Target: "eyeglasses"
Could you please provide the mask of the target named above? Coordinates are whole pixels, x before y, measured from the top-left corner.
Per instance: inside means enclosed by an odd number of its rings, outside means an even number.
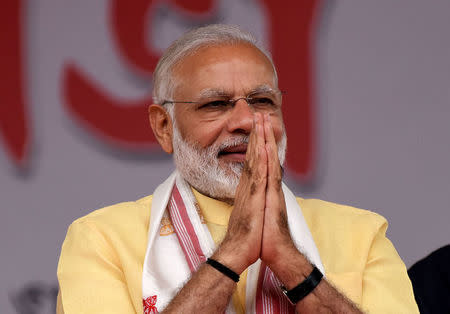
[[[185,104],[195,104],[194,110],[200,114],[203,118],[212,119],[221,117],[226,113],[231,111],[239,100],[245,100],[249,106],[256,112],[267,113],[271,114],[281,109],[282,97],[280,96],[286,92],[263,92],[253,93],[246,96],[232,99],[226,96],[219,96],[209,97],[196,101],[165,100],[161,105],[169,103],[178,104],[176,103]]]

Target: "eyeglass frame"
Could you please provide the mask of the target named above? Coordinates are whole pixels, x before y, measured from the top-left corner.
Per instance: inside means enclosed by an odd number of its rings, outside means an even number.
[[[232,109],[238,101],[242,99],[244,99],[246,102],[248,106],[252,106],[251,101],[253,99],[252,95],[255,95],[260,94],[266,92],[267,94],[267,91],[255,91],[244,97],[240,97],[232,99],[224,100],[219,100],[225,102],[226,102],[231,105]],[[165,100],[159,105],[163,106],[166,104],[174,104],[178,103],[185,104],[201,104],[205,105],[208,103],[213,102],[215,101],[205,101],[204,103],[201,101],[183,101],[169,100]],[[287,94],[287,92],[278,90],[279,91],[275,91],[281,95],[283,95]],[[281,108],[281,102],[279,107]]]

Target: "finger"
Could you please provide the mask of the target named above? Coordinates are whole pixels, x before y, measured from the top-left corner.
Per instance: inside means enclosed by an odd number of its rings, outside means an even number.
[[[265,149],[264,129],[263,118],[260,113],[256,113],[255,116],[255,149],[254,154],[255,152],[255,162],[252,168],[252,177],[256,184],[258,184],[260,188],[264,191],[265,189],[267,174],[267,153]]]
[[[255,146],[256,142],[256,117],[254,116],[253,118],[252,129],[249,136],[249,140],[246,155],[246,160],[248,160],[252,151],[253,151],[253,147]]]
[[[273,130],[273,127],[269,115],[265,115],[264,120],[265,146],[267,154],[268,162],[268,186],[275,189],[276,191],[280,190],[281,186],[281,182],[282,176],[281,168],[278,156],[278,150]]]
[[[254,126],[251,133],[246,155],[246,160],[244,164],[243,173],[240,184],[242,183],[244,191],[247,187],[248,191],[243,193],[253,195],[258,191],[261,193],[265,193],[266,180],[267,176],[267,154],[265,148],[265,143],[263,125],[263,116],[257,112],[254,117]],[[262,196],[264,201],[265,196]]]
[[[246,160],[251,168],[252,168],[260,156],[260,151],[259,153],[260,147],[264,147],[264,133],[262,125],[262,118],[260,114],[255,114],[254,119],[254,124],[251,132],[246,154]]]
[[[260,166],[264,166],[259,170],[267,169],[266,165],[267,163],[267,156],[265,148],[264,128],[264,124],[263,117],[260,113],[256,113],[257,120],[256,137],[257,137],[256,142],[258,151],[258,155],[260,163]]]

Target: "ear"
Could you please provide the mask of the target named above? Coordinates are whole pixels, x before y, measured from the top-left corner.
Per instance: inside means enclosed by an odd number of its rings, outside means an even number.
[[[156,138],[164,151],[172,155],[173,151],[172,138],[173,135],[172,120],[167,112],[163,106],[155,104],[151,104],[148,109],[149,117],[150,124]]]

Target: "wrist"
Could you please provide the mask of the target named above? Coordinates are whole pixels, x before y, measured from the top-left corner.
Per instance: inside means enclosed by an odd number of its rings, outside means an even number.
[[[300,282],[304,281],[311,273],[314,267],[305,256],[294,247],[294,250],[287,251],[283,254],[278,255],[276,259],[270,263],[267,264],[272,271],[288,290],[292,289]]]
[[[251,263],[248,262],[245,256],[243,256],[242,251],[239,250],[238,245],[234,245],[233,243],[227,242],[223,242],[216,251],[211,257],[236,273],[240,275]]]
[[[212,258],[208,258],[206,262],[206,264],[207,264],[214,268],[221,273],[235,282],[239,282],[240,276],[232,270],[226,266],[221,263],[217,261]]]

